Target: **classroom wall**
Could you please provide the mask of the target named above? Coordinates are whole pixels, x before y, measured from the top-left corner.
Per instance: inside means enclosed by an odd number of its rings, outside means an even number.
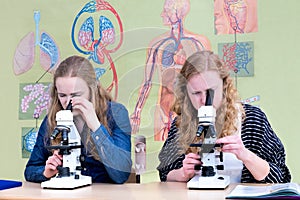
[[[300,0],[258,0],[258,32],[238,35],[238,41],[254,41],[254,77],[241,77],[237,79],[237,86],[242,99],[257,95],[261,98],[256,103],[266,114],[274,130],[285,145],[287,157],[287,162],[292,174],[292,181],[300,183],[299,163],[297,147],[298,117],[300,113],[298,86],[300,67],[299,58],[300,46],[298,37],[300,33],[298,9],[300,5]],[[40,125],[41,120],[19,120],[19,88],[22,83],[34,82],[44,72],[39,63],[39,50],[36,46],[34,66],[26,73],[16,76],[13,71],[13,58],[16,47],[22,38],[28,33],[35,30],[33,15],[34,10],[39,10],[41,14],[40,29],[49,33],[58,44],[62,58],[75,54],[80,55],[73,47],[70,38],[71,26],[76,15],[87,1],[83,0],[70,1],[56,0],[46,0],[42,1],[28,0],[24,1],[14,0],[1,0],[0,4],[1,10],[0,14],[1,40],[0,50],[1,54],[0,81],[0,86],[2,93],[0,100],[1,120],[1,142],[0,149],[2,157],[0,175],[0,179],[14,179],[23,180],[23,173],[27,158],[22,158],[22,143],[21,127]],[[163,5],[163,0],[108,0],[121,17],[124,30],[124,42],[119,51],[111,55],[115,63],[119,78],[119,93],[118,100],[128,108],[129,114],[133,112],[140,85],[143,79],[144,67],[146,55],[146,47],[153,38],[168,29],[162,23],[160,15]],[[234,42],[234,35],[214,35],[213,0],[191,0],[191,9],[185,20],[185,28],[193,32],[207,36],[211,42],[213,50],[217,52],[219,43]],[[139,133],[147,137],[147,171],[142,176],[142,182],[159,181],[158,175],[155,168],[158,164],[157,155],[163,143],[153,140],[153,112],[157,97],[157,74],[154,78],[153,87],[143,110],[141,127]],[[107,74],[101,81],[104,85],[110,81],[111,75]],[[51,74],[47,74],[42,81],[44,82],[51,81]]]

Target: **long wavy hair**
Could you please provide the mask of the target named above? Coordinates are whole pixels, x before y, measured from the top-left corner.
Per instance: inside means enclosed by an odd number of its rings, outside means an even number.
[[[217,71],[223,81],[223,98],[220,108],[217,109],[215,126],[219,137],[224,137],[236,133],[239,128],[239,124],[240,116],[244,117],[244,110],[241,103],[236,89],[227,67],[223,63],[217,55],[210,51],[200,51],[191,55],[184,64],[176,81],[175,91],[174,93],[176,98],[173,105],[173,111],[178,115],[177,118],[176,124],[179,134],[178,139],[180,147],[180,153],[186,152],[193,141],[195,137],[198,125],[197,111],[193,106],[187,92],[187,83],[193,75],[201,73],[211,70]]]
[[[53,78],[53,84],[51,90],[51,100],[50,105],[48,111],[48,139],[51,133],[54,129],[56,125],[55,117],[57,112],[63,108],[59,100],[56,85],[56,81],[58,77],[79,77],[87,83],[89,90],[89,100],[93,103],[97,117],[101,124],[105,126],[110,133],[110,130],[108,126],[107,115],[107,102],[112,100],[110,95],[100,84],[96,79],[95,71],[91,63],[86,58],[78,56],[70,56],[61,62],[55,71]],[[87,134],[87,139],[84,141],[86,145],[92,143],[91,139],[90,134]],[[90,151],[94,157],[98,157],[96,153],[94,146]],[[53,143],[58,143],[58,141],[53,141]]]

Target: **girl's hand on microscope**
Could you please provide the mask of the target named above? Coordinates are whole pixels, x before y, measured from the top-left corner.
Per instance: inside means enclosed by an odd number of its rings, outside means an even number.
[[[228,136],[221,138],[217,139],[216,143],[222,144],[222,152],[226,152],[235,154],[238,159],[243,161],[244,158],[247,157],[248,153],[248,151],[245,147],[240,136],[241,135],[230,135],[232,136]]]
[[[186,181],[187,181],[192,178],[195,174],[196,171],[195,168],[196,165],[202,165],[201,159],[199,154],[194,153],[190,153],[186,155],[183,161],[183,168],[182,166],[183,171],[183,175],[186,179]]]
[[[49,157],[48,156],[48,161],[47,159],[45,169],[43,175],[48,178],[50,178],[57,174],[58,172],[57,167],[62,165],[62,157],[63,159],[62,155],[59,155],[59,150],[54,150],[53,155]]]
[[[87,125],[92,131],[96,131],[100,126],[100,123],[96,114],[94,106],[88,99],[80,97],[72,97],[73,113],[76,109],[80,114],[84,120],[87,124]]]

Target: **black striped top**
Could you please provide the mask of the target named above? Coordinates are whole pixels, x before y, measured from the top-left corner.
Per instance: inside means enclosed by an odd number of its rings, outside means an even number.
[[[269,163],[270,171],[263,181],[256,181],[249,171],[244,165],[242,172],[241,182],[246,183],[283,183],[291,181],[291,175],[285,161],[286,156],[284,146],[272,128],[264,112],[260,108],[246,104],[244,106],[246,116],[241,128],[241,137],[245,147]],[[181,168],[183,166],[182,162],[184,158],[184,154],[180,155],[177,154],[178,150],[178,137],[177,133],[178,129],[175,125],[176,118],[169,131],[167,140],[165,142],[159,154],[160,165],[157,167],[161,181],[166,181],[167,175],[172,170]]]

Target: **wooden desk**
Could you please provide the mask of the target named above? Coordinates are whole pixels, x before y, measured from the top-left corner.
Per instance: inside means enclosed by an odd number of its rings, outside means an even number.
[[[113,199],[126,200],[130,199],[143,200],[154,200],[167,199],[174,200],[205,199],[214,200],[225,199],[225,195],[233,189],[234,185],[231,185],[224,190],[190,190],[186,188],[186,183],[173,182],[163,183],[157,182],[141,184],[124,184],[120,185],[95,183],[90,186],[85,187],[72,190],[63,190],[41,189],[40,184],[24,182],[22,187],[13,188],[0,191],[0,199],[19,199],[17,200],[26,199],[82,199],[103,199],[108,200]]]

